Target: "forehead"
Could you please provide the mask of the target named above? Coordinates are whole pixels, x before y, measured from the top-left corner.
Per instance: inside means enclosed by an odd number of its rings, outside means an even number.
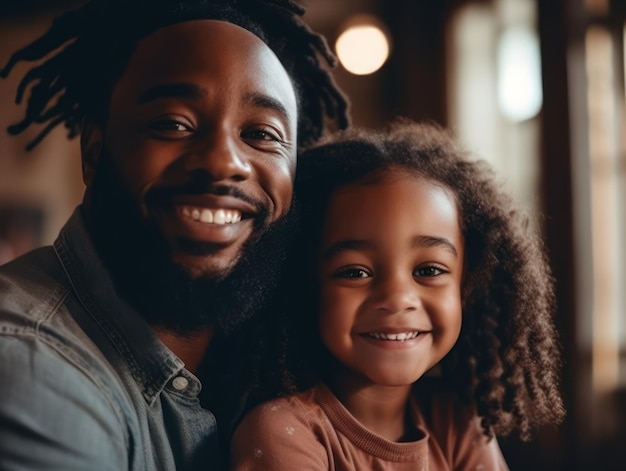
[[[156,85],[171,83],[201,83],[209,77],[215,95],[238,88],[250,88],[249,93],[258,92],[279,99],[286,107],[295,109],[296,101],[294,89],[288,74],[275,54],[262,40],[242,27],[224,21],[214,20],[194,20],[174,24],[159,29],[139,41],[114,89],[114,93],[129,98],[140,94]]]
[[[324,231],[327,238],[335,239],[412,237],[418,234],[447,238],[456,244],[461,244],[460,214],[453,193],[445,187],[412,173],[394,172],[373,180],[347,185],[337,190],[330,198]]]

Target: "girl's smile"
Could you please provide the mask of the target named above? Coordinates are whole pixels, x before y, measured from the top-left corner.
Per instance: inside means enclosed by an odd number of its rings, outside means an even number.
[[[323,343],[330,352],[350,372],[339,379],[347,390],[352,377],[358,384],[367,383],[389,386],[407,386],[416,381],[451,350],[459,335],[461,324],[461,283],[463,268],[464,247],[456,201],[448,190],[414,173],[395,169],[368,178],[364,181],[342,187],[330,198],[327,216],[322,230],[319,272],[320,286],[320,332]]]
[[[430,334],[430,332],[410,331],[397,334],[387,334],[380,332],[369,332],[365,334],[360,334],[362,339],[381,349],[394,350],[405,350],[414,348],[422,342],[427,340],[427,338]]]

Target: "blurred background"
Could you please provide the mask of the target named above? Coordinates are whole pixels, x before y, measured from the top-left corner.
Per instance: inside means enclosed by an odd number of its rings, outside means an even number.
[[[544,429],[528,444],[509,437],[500,442],[512,470],[623,470],[626,456],[626,143],[625,123],[626,0],[307,0],[305,4],[309,25],[325,35],[341,61],[334,75],[351,100],[353,123],[376,128],[396,116],[430,120],[453,128],[469,150],[492,163],[505,184],[532,215],[547,244],[557,284],[558,311],[556,321],[561,335],[566,362],[562,381],[568,415],[561,427]],[[50,243],[81,197],[83,190],[78,142],[67,140],[64,129],[57,129],[31,153],[23,151],[35,131],[9,138],[4,129],[21,119],[23,110],[14,103],[17,79],[27,68],[22,63],[13,75],[0,83],[0,264],[34,247]],[[73,1],[24,0],[0,3],[0,64],[4,65],[13,51],[44,31],[55,14],[80,3]]]

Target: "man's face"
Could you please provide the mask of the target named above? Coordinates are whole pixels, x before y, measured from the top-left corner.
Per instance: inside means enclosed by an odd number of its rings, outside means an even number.
[[[173,25],[158,30],[139,42],[112,94],[105,127],[94,132],[83,143],[85,179],[89,192],[99,157],[109,158],[122,190],[136,206],[137,214],[162,240],[174,265],[185,270],[192,279],[205,278],[221,279],[230,273],[240,258],[246,243],[257,238],[272,223],[289,211],[296,160],[297,103],[294,90],[287,73],[273,52],[259,39],[247,30],[226,22],[211,20],[198,20]]]

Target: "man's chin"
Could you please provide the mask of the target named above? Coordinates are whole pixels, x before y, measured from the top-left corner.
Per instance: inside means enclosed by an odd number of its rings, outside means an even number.
[[[270,224],[266,214],[260,212],[250,236],[243,240],[237,239],[225,246],[181,239],[172,240],[160,230],[158,221],[145,219],[129,194],[123,190],[122,180],[113,167],[111,158],[104,151],[93,181],[90,194],[90,230],[96,247],[120,295],[150,324],[182,332],[191,332],[211,326],[225,333],[231,332],[248,319],[266,307],[277,286],[285,256],[285,250],[291,237],[291,216],[285,216]]]
[[[216,253],[202,255],[183,253],[178,254],[169,269],[162,267],[159,274],[153,273],[150,279],[163,289],[149,300],[144,296],[136,297],[137,292],[131,294],[136,305],[142,305],[141,311],[151,324],[186,333],[211,326],[225,335],[234,331],[247,320],[265,308],[276,290],[285,258],[292,231],[290,217],[283,217],[261,232],[259,236],[247,241],[239,250],[234,246]]]
[[[191,280],[204,279],[219,281],[227,277],[232,271],[241,258],[241,248],[236,252],[230,247],[226,249],[214,250],[213,253],[207,253],[200,255],[193,253],[175,251],[171,258],[172,265],[177,267],[186,273]]]
[[[121,296],[140,313],[149,324],[186,334],[212,327],[225,335],[233,332],[246,321],[265,308],[272,297],[277,286],[291,235],[291,218],[283,217],[266,228],[259,230],[259,236],[249,240],[241,247],[233,246],[211,253],[208,247],[195,244],[192,253],[177,246],[177,251],[172,254],[164,240],[160,245],[155,233],[150,233],[146,227],[137,226],[128,237],[115,240],[109,237],[99,238],[101,243],[99,249]],[[142,232],[142,236],[139,240],[133,234]]]

